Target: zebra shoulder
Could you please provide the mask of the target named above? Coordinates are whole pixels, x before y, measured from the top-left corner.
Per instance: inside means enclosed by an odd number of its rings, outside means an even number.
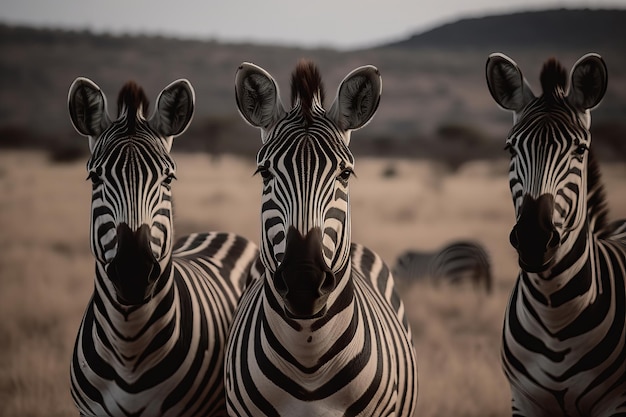
[[[351,253],[352,267],[354,271],[363,276],[365,281],[384,295],[386,299],[390,299],[390,292],[393,291],[394,285],[393,278],[390,270],[382,258],[376,253],[370,249],[360,244],[352,243],[351,248]]]
[[[405,314],[402,300],[397,291],[392,273],[382,258],[376,253],[370,249],[360,244],[353,243],[351,247],[351,255],[353,275],[357,276],[361,276],[364,282],[374,288],[386,301],[391,307],[406,330],[410,332],[410,328]]]

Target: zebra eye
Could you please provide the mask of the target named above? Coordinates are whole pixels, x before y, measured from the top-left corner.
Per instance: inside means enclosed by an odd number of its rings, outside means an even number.
[[[347,182],[354,173],[354,171],[350,168],[346,168],[339,174],[337,178],[341,181],[343,182]]]
[[[589,148],[584,144],[579,144],[576,148],[574,152],[578,155],[583,155]]]
[[[163,181],[163,184],[167,186],[170,186],[173,181],[177,179],[177,178],[174,173],[169,173],[165,178]]]
[[[264,185],[274,177],[268,168],[264,166],[259,166],[255,172],[254,175],[259,174],[262,178]]]
[[[515,156],[516,155],[516,151],[512,145],[513,144],[507,143],[504,148],[504,150],[508,151],[511,157]]]
[[[90,171],[87,177],[88,180],[91,180],[93,186],[95,187],[100,185],[104,182],[100,176],[99,170],[94,170],[96,171]]]

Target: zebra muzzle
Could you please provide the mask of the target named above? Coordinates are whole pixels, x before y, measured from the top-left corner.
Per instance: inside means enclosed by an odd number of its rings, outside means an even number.
[[[560,245],[561,238],[552,221],[552,215],[554,208],[554,197],[549,194],[543,194],[537,200],[526,194],[523,200],[518,221],[509,235],[511,245],[517,250],[519,258],[519,264],[522,269],[528,272],[535,273],[543,272],[549,268]]]
[[[159,263],[155,258],[150,245],[150,227],[144,224],[135,233],[124,222],[117,226],[117,251],[115,257],[107,267],[107,274],[117,291],[118,300],[125,304],[138,304],[143,302],[149,295],[157,279],[161,274]]]
[[[336,284],[334,275],[323,259],[322,235],[321,229],[317,227],[312,229],[303,237],[294,227],[290,227],[287,235],[284,259],[273,276],[274,287],[284,301],[286,313],[293,318],[315,318],[324,314],[327,300],[329,295],[334,289]]]

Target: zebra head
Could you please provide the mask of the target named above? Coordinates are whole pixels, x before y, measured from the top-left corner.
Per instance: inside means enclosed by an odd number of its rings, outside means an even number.
[[[536,98],[518,66],[509,58],[501,54],[491,54],[486,65],[486,78],[491,95],[502,108],[513,112],[515,122],[505,144],[511,155],[509,181],[515,206],[516,222],[510,236],[511,243],[518,252],[520,265],[525,271],[539,273],[547,271],[558,257],[559,249],[564,253],[568,252],[585,222],[587,211],[587,169],[591,136],[589,131],[591,122],[590,110],[599,104],[607,88],[607,71],[603,59],[597,54],[588,54],[577,60],[570,73],[568,91],[566,72],[556,59],[548,60],[544,65],[540,77],[543,94]]]
[[[247,63],[241,64],[236,75],[236,99],[240,113],[247,122],[261,131],[262,146],[257,156],[258,172],[263,179],[261,255],[262,262],[271,276],[268,283],[285,314],[293,318],[308,318],[321,316],[346,283],[342,278],[348,269],[351,244],[348,190],[349,179],[353,175],[354,159],[348,147],[351,131],[363,127],[373,117],[380,100],[382,81],[378,70],[372,66],[360,67],[348,74],[340,84],[334,101],[328,111],[323,107],[324,91],[319,73],[315,65],[307,61],[301,61],[292,76],[292,109],[287,111],[282,104],[277,84],[271,75],[260,67]]]
[[[178,80],[167,86],[158,97],[155,112],[147,119],[148,101],[142,89],[133,82],[127,83],[120,92],[118,100],[118,118],[113,121],[108,115],[106,97],[97,85],[90,80],[82,77],[76,79],[70,87],[68,100],[71,120],[77,132],[89,138],[91,157],[87,164],[88,178],[93,184],[90,234],[92,251],[98,262],[104,266],[119,300],[126,304],[137,304],[149,297],[159,276],[171,259],[173,233],[171,183],[175,178],[175,164],[169,153],[173,137],[184,132],[191,120],[194,107],[194,92],[188,80]]]

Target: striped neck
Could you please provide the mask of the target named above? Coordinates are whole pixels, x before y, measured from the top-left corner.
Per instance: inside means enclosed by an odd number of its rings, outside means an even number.
[[[596,280],[595,265],[595,253],[597,249],[597,238],[590,230],[586,221],[577,233],[572,232],[557,254],[558,258],[554,266],[544,273],[537,274],[524,271],[520,271],[520,282],[525,295],[532,301],[535,311],[542,317],[542,321],[551,334],[556,334],[574,321],[582,311],[588,307],[596,298],[599,284]]]
[[[97,311],[94,318],[102,330],[102,335],[109,338],[102,340],[103,351],[99,354],[108,360],[109,364],[118,370],[121,375],[126,372],[124,379],[128,382],[141,376],[133,374],[139,366],[150,368],[154,365],[158,364],[159,358],[151,357],[150,353],[159,352],[159,357],[173,349],[177,337],[172,337],[173,333],[181,331],[176,322],[181,313],[173,299],[176,295],[176,289],[174,285],[173,270],[171,260],[156,283],[152,297],[143,304],[131,306],[122,305],[117,301],[113,287],[105,272],[104,266],[100,263],[96,263],[96,279],[93,300],[94,307]]]
[[[327,307],[322,316],[310,319],[291,319],[279,302],[279,295],[272,290],[272,286],[268,283],[269,271],[265,271],[263,294],[263,312],[262,317],[263,327],[267,326],[269,331],[264,332],[277,340],[272,346],[281,346],[283,351],[279,353],[286,361],[290,362],[303,372],[308,373],[315,373],[328,359],[329,344],[327,340],[336,340],[339,344],[348,345],[355,336],[358,328],[362,328],[362,321],[355,302],[354,285],[351,275],[353,269],[349,261],[342,273],[337,275],[338,281],[337,287],[329,297]],[[334,345],[330,350],[334,351],[338,348]]]

